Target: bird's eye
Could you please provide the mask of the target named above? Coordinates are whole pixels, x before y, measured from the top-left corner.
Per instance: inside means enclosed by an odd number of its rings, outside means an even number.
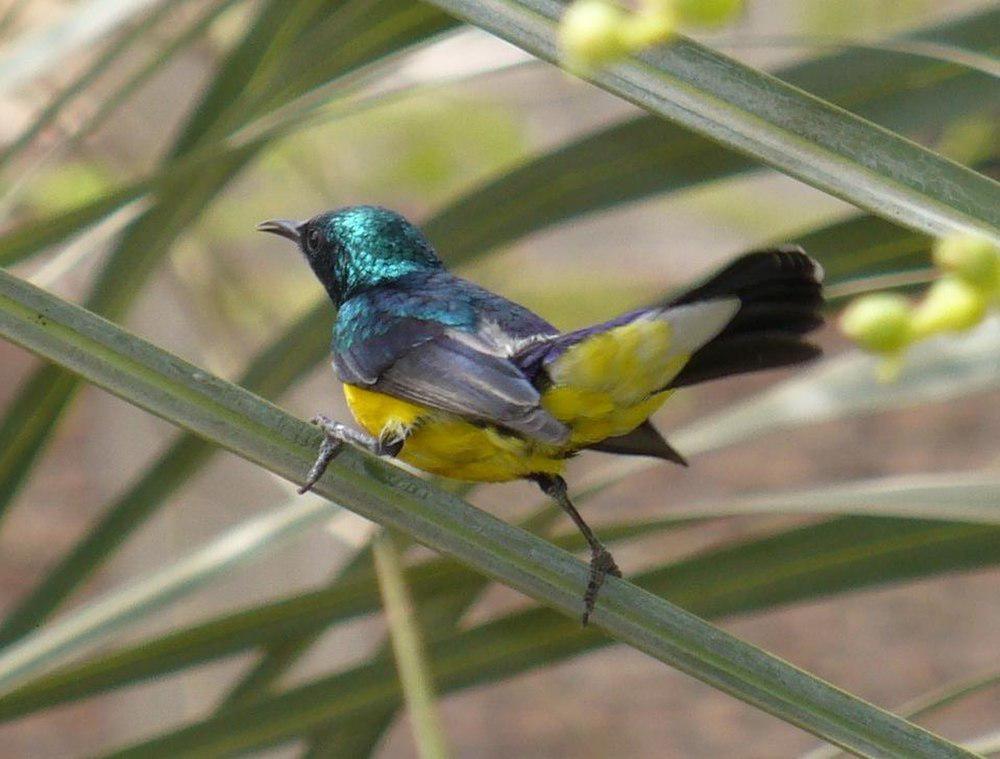
[[[305,243],[306,251],[311,254],[314,254],[318,252],[322,243],[322,234],[320,230],[316,228],[313,228],[308,230],[305,237]]]

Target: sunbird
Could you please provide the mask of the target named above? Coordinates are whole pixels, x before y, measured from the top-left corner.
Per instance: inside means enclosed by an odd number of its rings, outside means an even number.
[[[822,267],[795,245],[746,253],[697,287],[662,303],[635,310],[603,323],[563,333],[527,308],[449,272],[421,231],[394,210],[362,204],[320,214],[302,222],[280,219],[262,222],[257,228],[295,241],[337,309],[332,345],[333,365],[360,431],[320,414],[312,420],[326,436],[300,493],[310,490],[345,443],[383,457],[397,457],[418,469],[455,480],[495,482],[532,480],[570,516],[590,546],[591,558],[582,621],[586,625],[606,575],[622,576],[612,556],[573,506],[563,474],[567,460],[584,450],[655,457],[687,466],[684,457],[670,446],[648,419],[678,388],[718,378],[809,361],[821,351],[802,337],[822,324]]]

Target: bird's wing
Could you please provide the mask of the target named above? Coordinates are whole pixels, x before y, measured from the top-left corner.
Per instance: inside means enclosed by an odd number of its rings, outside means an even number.
[[[450,329],[440,323],[398,316],[378,334],[353,341],[334,352],[334,365],[341,380],[350,384],[361,385],[385,394],[432,408],[456,414],[475,421],[493,424],[544,442],[559,444],[568,439],[569,429],[540,407],[540,393],[515,364],[506,357],[490,351],[491,341],[468,336]]]

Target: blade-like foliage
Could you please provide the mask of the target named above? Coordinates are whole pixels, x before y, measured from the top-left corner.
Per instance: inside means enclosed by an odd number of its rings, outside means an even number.
[[[1000,558],[996,547],[999,528],[880,519],[846,518],[794,530],[726,549],[720,549],[638,576],[637,583],[706,617],[749,612],[783,603],[877,583],[996,563]],[[214,750],[248,750],[299,736],[332,719],[345,728],[377,710],[398,706],[400,694],[391,665],[377,658],[371,663],[299,686],[287,692],[219,714],[131,750],[136,757],[145,751],[166,752],[196,745]],[[436,681],[443,692],[504,679],[538,666],[547,665],[615,642],[598,631],[585,631],[553,611],[539,608],[521,612],[434,641],[431,646]],[[62,679],[62,688],[72,690],[78,683],[68,676]],[[87,680],[86,664],[74,674]],[[415,588],[421,588],[420,579],[410,576]],[[243,619],[247,632],[254,627]]]
[[[860,532],[849,518],[827,523],[707,551],[644,573],[635,582],[699,612],[706,596],[724,594],[713,614],[720,616],[751,611],[934,572],[957,570],[1000,561],[1000,549],[984,553],[975,548],[996,534],[996,527],[970,531],[937,530],[933,522],[924,522],[918,540],[909,528],[900,528],[908,538],[903,543],[891,537],[898,528],[885,520],[875,522],[885,530]],[[211,619],[63,668],[0,697],[0,719],[8,719],[34,709],[120,687],[259,646],[287,654],[289,641],[314,638],[329,626],[378,610],[377,588],[370,567],[370,552],[361,552],[329,586]],[[906,487],[894,481],[877,480],[843,485],[858,494],[858,502],[838,507],[836,493],[830,500],[829,511],[855,512],[864,503],[873,515],[925,516],[924,502],[938,505],[933,517],[945,522],[950,511],[963,505],[970,492],[982,500],[995,499],[998,487],[995,477],[953,475],[951,484],[917,481]],[[457,620],[489,582],[450,559],[434,559],[411,568],[407,575],[432,640],[454,636]],[[709,518],[754,513],[809,513],[825,494],[825,489],[801,493],[781,493],[686,509],[651,523],[602,525],[601,536],[609,542],[652,535]],[[254,669],[223,703],[225,709],[257,699],[277,676],[272,665]],[[718,565],[744,576],[752,565],[756,574],[752,584],[731,592],[731,578],[715,569]],[[536,530],[558,516],[557,510],[547,506],[522,525]],[[671,580],[675,571],[700,592],[698,600],[682,594],[687,590]],[[575,532],[555,541],[575,550],[583,547]],[[815,548],[824,539],[830,542],[821,552]],[[844,567],[851,567],[845,582]]]
[[[326,5],[304,0],[292,4],[270,0],[261,9],[245,38],[230,54],[167,159],[180,157],[259,114],[263,99],[282,103],[334,77],[343,77],[387,55],[448,28],[453,23],[436,12],[403,0],[382,0],[374,9],[359,0],[340,2],[335,13]],[[253,142],[198,165],[197,174],[170,179],[157,188],[157,202],[128,227],[107,261],[86,303],[90,309],[114,320],[122,317],[157,264],[218,193],[267,143]],[[29,377],[0,424],[0,435],[14,443],[0,452],[0,515],[4,512],[48,439],[52,428],[78,388],[78,382],[51,366]],[[289,61],[274,54],[290,45],[318,53],[316,46],[323,41],[330,46],[309,65],[288,71]],[[316,37],[324,29],[332,38]],[[273,69],[276,60],[287,68]]]
[[[320,436],[302,423],[239,388],[212,377],[82,309],[59,300],[7,274],[0,274],[0,334],[34,351],[135,404],[188,429],[288,479],[298,481],[310,463]],[[956,746],[894,716],[881,711],[737,639],[627,582],[610,578],[598,603],[593,622],[622,641],[840,746],[875,754],[935,751],[954,756],[968,755]],[[582,564],[550,544],[490,516],[400,470],[352,450],[344,450],[318,485],[318,492],[375,521],[399,530],[576,618],[587,573]],[[183,732],[173,739],[170,752],[189,744]],[[222,745],[233,731],[224,725]],[[239,709],[220,716],[224,722]]]
[[[463,195],[426,224],[425,230],[454,263],[482,249],[516,239],[523,235],[576,216],[654,194],[680,190],[762,168],[751,157],[725,149],[712,140],[651,114],[632,118],[566,143]],[[925,142],[951,121],[981,111],[986,119],[995,116],[995,77],[951,63],[885,50],[851,50],[782,68],[774,76],[884,126]],[[989,54],[1000,51],[995,31],[1000,22],[1000,10],[991,9],[915,33],[912,39],[929,40]],[[853,249],[848,238],[843,249],[848,256]]]
[[[202,468],[216,449],[195,435],[185,435],[178,439],[125,493],[115,500],[77,546],[59,560],[42,581],[10,611],[0,628],[0,641],[10,641],[19,637],[39,624],[77,587],[113,555],[114,551],[173,493]],[[262,352],[242,376],[240,383],[251,391],[266,397],[276,397],[314,366],[327,351],[332,320],[330,309],[324,305],[293,323],[283,336]]]
[[[679,36],[666,45],[592,73],[593,83],[658,115],[671,120],[882,217],[934,235],[975,231],[1000,242],[1000,185],[765,73],[749,68],[688,39]],[[557,27],[564,6],[555,0],[434,0],[434,4],[462,19],[487,30],[545,60],[558,60]]]
[[[758,164],[654,116],[644,116],[615,125],[558,148],[493,181],[466,194],[426,223],[426,229],[452,262],[578,214],[596,210],[654,193],[675,190],[757,168]],[[951,62],[929,59],[900,51],[873,49],[828,56],[778,71],[779,77],[887,127],[925,140],[951,121],[981,107],[988,118],[994,79]],[[28,225],[0,237],[0,263],[8,265],[61,240],[185,169],[169,163],[163,172],[74,209]],[[1000,14],[994,9],[917,32],[912,37],[961,47],[987,54],[998,48],[993,31]],[[234,150],[233,146],[213,145],[213,154]]]
[[[0,652],[0,690],[24,680],[33,672],[49,665],[63,654],[86,645],[93,639],[135,622],[256,556],[266,549],[271,550],[282,540],[297,534],[331,516],[337,510],[334,504],[317,499],[297,500],[281,508],[248,521],[151,575],[127,582],[123,588],[119,588]]]

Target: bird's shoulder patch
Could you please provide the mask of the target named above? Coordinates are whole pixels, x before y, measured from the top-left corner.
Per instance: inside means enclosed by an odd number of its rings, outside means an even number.
[[[472,329],[478,317],[469,305],[443,297],[434,290],[411,292],[397,288],[383,288],[373,290],[345,302],[339,309],[335,326],[332,347],[334,367],[342,382],[370,386],[397,360],[419,346],[441,336],[449,329]]]

